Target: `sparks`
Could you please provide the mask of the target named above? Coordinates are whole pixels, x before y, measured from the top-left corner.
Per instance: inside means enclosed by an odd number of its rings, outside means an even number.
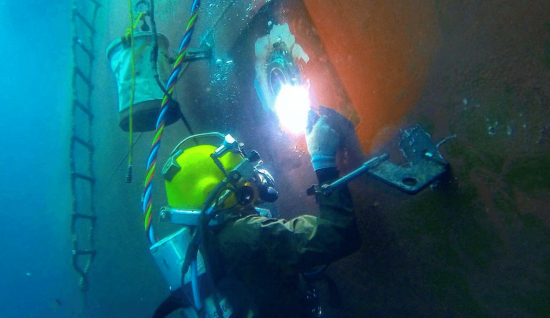
[[[296,135],[304,133],[307,124],[308,112],[310,109],[310,102],[309,91],[306,87],[300,86],[283,85],[277,95],[274,108],[279,120],[282,129]]]

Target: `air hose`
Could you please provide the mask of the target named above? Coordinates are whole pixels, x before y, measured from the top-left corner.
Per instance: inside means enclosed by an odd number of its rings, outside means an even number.
[[[207,198],[199,216],[198,225],[189,243],[182,267],[182,285],[183,287],[185,274],[190,270],[193,295],[196,310],[202,310],[202,305],[197,274],[196,265],[199,249],[201,250],[204,262],[205,270],[205,274],[212,290],[212,295],[216,309],[217,317],[224,317],[223,312],[220,306],[220,301],[214,287],[214,282],[211,275],[212,271],[210,264],[209,255],[204,247],[208,240],[207,239],[208,224],[217,214],[227,209],[218,209],[220,203],[219,199],[224,190],[233,191],[228,189],[228,184],[226,180],[223,180],[211,191]]]
[[[168,96],[168,101],[173,102],[171,94],[166,89],[160,79],[157,66],[158,62],[158,37],[156,29],[156,22],[154,16],[154,0],[150,0],[150,7],[149,11],[152,29],[152,38],[153,46],[151,51],[150,58],[151,63],[155,80],[160,88],[163,92],[165,96]],[[190,135],[195,135],[190,125],[185,117],[180,111],[180,117],[189,132]]]
[[[152,30],[152,39],[153,45],[150,56],[150,59],[153,71],[154,77],[159,87],[163,92],[165,96],[171,98],[171,94],[169,94],[163,84],[160,80],[158,72],[158,65],[157,67],[158,59],[158,49],[159,51],[158,42],[158,38],[154,13],[154,0],[150,0],[150,6],[149,11]]]
[[[160,111],[156,126],[156,132],[152,142],[151,148],[147,164],[147,171],[145,180],[142,206],[142,210],[144,214],[144,226],[147,237],[151,245],[155,244],[157,240],[151,225],[152,217],[152,181],[154,177],[157,157],[160,146],[164,128],[166,115],[168,108],[168,103],[172,94],[179,75],[182,69],[182,64],[187,52],[198,16],[198,11],[200,4],[200,0],[194,0],[191,9],[191,16],[187,26],[185,34],[179,49],[179,55],[174,65],[173,70],[166,85],[166,92],[169,94],[165,94],[161,104]]]
[[[173,70],[163,91],[164,95],[161,105],[159,116],[156,126],[156,132],[152,144],[149,157],[147,163],[147,172],[144,184],[144,189],[142,207],[144,215],[144,225],[147,237],[151,245],[157,242],[151,222],[152,218],[152,181],[155,174],[156,162],[165,124],[165,119],[169,102],[182,68],[182,64],[192,37],[198,16],[198,10],[200,6],[200,0],[194,0],[191,9],[191,16],[187,26],[185,35],[180,45],[179,51],[179,55],[174,64]],[[182,267],[182,280],[190,266],[191,268],[193,295],[195,306],[198,310],[202,310],[202,306],[198,284],[197,270],[196,265],[198,249],[201,244],[201,238],[205,237],[209,220],[207,213],[210,204],[213,200],[212,197],[219,194],[225,183],[222,182],[210,195],[201,214],[199,225],[188,248],[188,252]],[[156,24],[154,21],[154,0],[151,0],[151,20],[154,46],[151,55],[151,59],[156,78],[158,85],[162,84],[158,76],[157,64],[158,54],[158,42],[156,30]],[[203,250],[203,256],[209,281],[213,286],[213,281],[210,272],[208,256]],[[219,317],[223,317],[223,312],[220,307],[218,298],[215,292],[213,292],[214,302],[216,307],[216,311]],[[192,135],[192,130],[182,114],[181,118]],[[190,254],[189,248],[193,250]]]

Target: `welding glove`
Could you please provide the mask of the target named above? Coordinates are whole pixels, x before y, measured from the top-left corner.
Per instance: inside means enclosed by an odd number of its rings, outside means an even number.
[[[318,111],[320,115],[324,115],[328,117],[328,122],[331,128],[332,128],[340,135],[340,147],[343,151],[342,163],[354,166],[362,162],[366,159],[362,151],[357,134],[356,135],[355,127],[351,121],[340,113],[333,109],[320,105]]]
[[[310,111],[308,115],[308,125],[306,129],[306,137],[307,147],[312,159],[312,164],[315,171],[326,168],[336,167],[336,161],[335,159],[340,141],[340,137],[336,131],[330,127],[327,116],[323,116],[319,117],[315,112]]]

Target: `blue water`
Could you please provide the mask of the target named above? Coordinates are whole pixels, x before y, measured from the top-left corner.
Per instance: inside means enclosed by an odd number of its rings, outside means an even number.
[[[73,299],[77,286],[70,265],[71,244],[68,223],[70,212],[69,166],[68,141],[70,129],[69,117],[70,71],[70,1],[0,1],[0,32],[2,41],[0,54],[2,69],[0,75],[0,126],[2,130],[0,158],[0,201],[2,206],[0,232],[1,247],[0,252],[0,272],[2,276],[0,291],[0,317],[72,317]]]
[[[437,139],[457,133],[458,137],[442,148],[451,165],[451,179],[412,198],[373,180],[355,186],[364,190],[357,216],[364,235],[364,249],[330,269],[349,310],[344,317],[488,317],[550,317],[550,252],[547,208],[549,188],[547,168],[550,133],[548,76],[550,68],[550,18],[544,5],[498,5],[494,2],[467,2],[437,1],[422,4],[435,6],[443,38],[420,101],[408,120],[423,122]],[[99,115],[93,126],[103,133],[96,135],[96,176],[103,187],[96,194],[96,210],[102,213],[97,228],[98,257],[92,267],[88,306],[84,305],[78,282],[79,278],[72,267],[70,221],[72,199],[70,186],[69,153],[71,126],[71,4],[70,0],[0,0],[0,243],[0,318],[23,317],[148,317],[168,294],[168,288],[149,253],[142,225],[140,198],[152,133],[144,133],[134,152],[134,184],[124,184],[127,134],[119,130],[114,77],[103,52],[109,42],[121,35],[127,23],[124,1],[103,1],[106,20],[97,36],[95,80]],[[226,68],[202,61],[190,69],[178,86],[191,92],[185,113],[202,132],[215,130],[243,137],[248,150],[257,149],[281,188],[281,217],[295,216],[316,207],[313,200],[302,195],[309,176],[314,177],[309,161],[277,134],[278,124],[267,119],[253,86],[254,41],[215,56],[236,61]],[[170,50],[177,46],[187,22],[179,1],[157,1],[170,6],[157,19],[159,26],[172,40]],[[158,162],[164,163],[168,153],[186,131],[180,124],[167,128]],[[215,19],[213,12],[223,11],[222,1],[209,1],[201,18]],[[411,34],[417,29],[397,18],[399,27]],[[363,27],[377,28],[375,15],[371,13]],[[254,38],[254,27],[245,31],[238,41]],[[384,2],[381,10],[374,1],[372,8],[383,11],[399,2]],[[159,206],[164,199],[161,186],[154,189]],[[487,133],[487,123],[492,124],[499,117],[500,126]],[[523,128],[506,131],[507,123]],[[390,53],[377,61],[391,62]],[[179,94],[182,106],[186,104],[185,94]],[[385,148],[398,150],[395,141]],[[265,12],[265,21],[271,20],[272,12]],[[425,51],[424,44],[418,43],[418,51]],[[393,82],[388,74],[383,81]],[[391,44],[392,38],[379,44]]]

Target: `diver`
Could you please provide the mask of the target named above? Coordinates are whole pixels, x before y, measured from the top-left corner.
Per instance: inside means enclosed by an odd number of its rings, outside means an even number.
[[[336,189],[328,195],[315,192],[315,199],[319,206],[318,218],[307,214],[288,220],[271,218],[269,214],[256,206],[263,202],[274,202],[278,196],[272,177],[267,171],[259,168],[257,153],[245,154],[238,143],[229,135],[225,135],[222,146],[196,145],[183,149],[177,149],[185,140],[178,145],[163,169],[169,206],[166,211],[173,212],[173,218],[182,213],[200,212],[193,231],[181,269],[181,286],[156,309],[154,318],[164,317],[182,307],[184,317],[266,318],[273,317],[324,317],[308,278],[317,272],[321,272],[331,263],[352,254],[360,248],[362,242],[353,208],[352,200],[347,186]],[[336,165],[336,156],[343,137],[336,131],[345,131],[338,127],[332,127],[329,117],[310,111],[306,136],[307,148],[320,185],[338,179],[339,175]],[[185,139],[198,141],[199,137],[192,136]]]

